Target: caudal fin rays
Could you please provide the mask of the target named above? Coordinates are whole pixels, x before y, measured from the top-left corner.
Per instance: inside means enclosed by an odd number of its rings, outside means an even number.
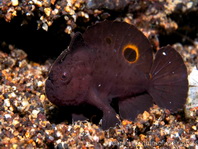
[[[152,66],[150,73],[151,76],[150,83],[148,91],[151,96],[152,96],[155,103],[161,107],[166,108],[172,111],[183,108],[184,105],[187,97],[188,87],[187,72],[186,67],[180,55],[174,49],[169,46],[162,48],[157,52],[156,57]]]

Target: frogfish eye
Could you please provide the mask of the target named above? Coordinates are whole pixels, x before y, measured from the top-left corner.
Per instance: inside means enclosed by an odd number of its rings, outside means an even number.
[[[130,45],[126,45],[123,49],[122,52],[125,59],[128,63],[135,63],[138,59],[139,58],[139,54],[137,46],[129,44]]]
[[[70,82],[71,78],[71,77],[70,73],[64,71],[64,73],[63,71],[61,75],[60,78],[61,76],[61,81],[68,84]]]
[[[61,77],[62,80],[66,80],[67,78],[67,72],[63,72],[63,73]]]

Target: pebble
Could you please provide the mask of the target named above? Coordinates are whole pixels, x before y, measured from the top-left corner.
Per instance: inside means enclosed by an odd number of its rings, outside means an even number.
[[[17,6],[19,4],[18,0],[11,0],[13,6]]]
[[[5,114],[4,116],[6,119],[11,118],[11,115],[9,114]]]
[[[4,105],[2,106],[10,107],[10,100],[8,99],[4,99]]]
[[[33,110],[32,113],[33,118],[37,118],[38,113],[41,111],[38,110]]]
[[[187,6],[187,10],[188,9],[192,8],[193,4],[192,0],[191,2],[188,2],[186,6]]]
[[[45,14],[49,17],[51,13],[52,9],[51,11],[51,8],[44,8],[44,10]]]
[[[38,81],[37,84],[38,87],[40,87],[44,85],[42,81]]]

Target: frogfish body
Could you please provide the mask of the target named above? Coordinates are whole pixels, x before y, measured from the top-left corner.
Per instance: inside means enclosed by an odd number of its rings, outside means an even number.
[[[187,72],[186,67],[180,55],[170,46],[163,47],[156,52],[154,60],[153,59],[153,53],[149,42],[142,32],[132,25],[123,22],[109,21],[103,21],[105,22],[95,24],[87,29],[84,34],[76,33],[67,49],[61,53],[52,66],[46,84],[46,94],[49,100],[54,104],[58,106],[80,105],[86,103],[94,106],[103,112],[102,123],[102,128],[105,129],[115,126],[119,121],[115,114],[120,114],[120,119],[134,120],[138,114],[150,108],[154,103],[163,108],[166,108],[173,112],[174,112],[183,107],[186,100],[188,89]],[[114,99],[118,99],[119,112],[117,113],[110,105]]]

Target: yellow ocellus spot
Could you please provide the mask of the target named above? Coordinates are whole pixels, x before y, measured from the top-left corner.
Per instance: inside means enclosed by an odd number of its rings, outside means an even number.
[[[138,47],[132,44],[129,44],[125,46],[122,51],[122,55],[124,56],[125,60],[127,60],[127,62],[132,63],[138,62],[137,61],[139,58],[139,54]]]

